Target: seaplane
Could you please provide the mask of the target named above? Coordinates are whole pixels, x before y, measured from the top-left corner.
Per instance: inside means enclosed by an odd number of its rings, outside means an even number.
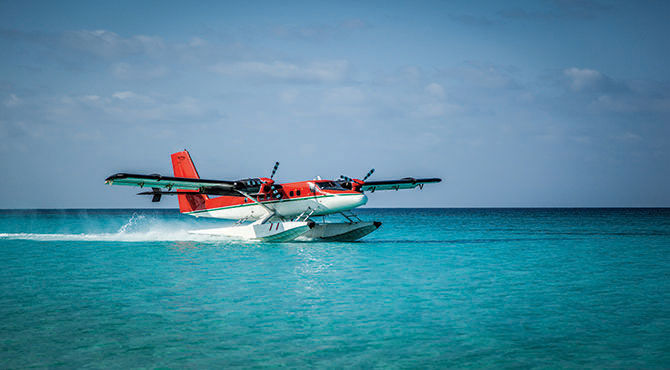
[[[160,202],[163,195],[177,195],[180,213],[192,216],[236,220],[233,226],[189,231],[189,233],[274,242],[284,242],[296,240],[313,241],[355,241],[378,229],[382,223],[378,221],[363,221],[351,211],[367,203],[365,192],[422,188],[425,184],[441,182],[440,178],[416,178],[408,177],[396,180],[368,181],[375,169],[371,169],[361,180],[344,176],[336,180],[326,180],[319,177],[312,180],[278,184],[274,179],[280,162],[275,163],[270,177],[247,178],[233,181],[201,179],[187,149],[171,155],[174,176],[163,176],[159,174],[139,174],[119,173],[106,177],[105,184],[132,186],[152,189],[137,194],[152,196],[152,202]],[[326,222],[325,216],[338,214],[343,217],[342,222]]]

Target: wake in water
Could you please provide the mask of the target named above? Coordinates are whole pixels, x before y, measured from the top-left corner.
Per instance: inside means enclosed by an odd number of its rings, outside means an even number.
[[[69,234],[46,234],[24,233],[0,233],[0,239],[14,239],[44,241],[109,241],[132,242],[163,241],[198,241],[211,242],[228,240],[220,237],[205,235],[192,234],[187,231],[172,231],[168,232],[160,231],[154,231],[150,232],[118,233]]]
[[[116,232],[82,233],[27,233],[23,232],[15,233],[0,233],[0,239],[28,240],[43,241],[95,241],[128,242],[167,241],[189,241],[212,242],[228,241],[229,239],[219,236],[195,234],[190,233],[189,231],[198,229],[198,226],[189,223],[153,218],[141,213],[133,213],[129,220],[119,228]]]

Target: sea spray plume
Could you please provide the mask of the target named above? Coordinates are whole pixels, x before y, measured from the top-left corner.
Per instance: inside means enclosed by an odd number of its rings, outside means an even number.
[[[135,226],[140,222],[146,219],[146,215],[139,214],[136,212],[134,212],[129,220],[123,225],[122,225],[118,231],[119,234],[123,234],[127,232]]]

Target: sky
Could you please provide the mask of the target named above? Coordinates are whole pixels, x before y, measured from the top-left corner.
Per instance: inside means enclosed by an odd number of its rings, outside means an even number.
[[[404,177],[441,177],[444,181],[417,191],[381,192],[370,195],[368,207],[670,207],[670,3],[662,1],[539,1],[286,2],[56,1],[0,1],[0,156],[0,208],[122,208],[177,207],[176,198],[153,204],[148,197],[136,197],[137,188],[104,186],[104,178],[117,172],[173,174],[169,154],[188,148],[202,177],[231,180],[269,175],[276,160],[282,162],[276,177],[281,182],[322,178],[361,177],[375,167],[374,181]]]

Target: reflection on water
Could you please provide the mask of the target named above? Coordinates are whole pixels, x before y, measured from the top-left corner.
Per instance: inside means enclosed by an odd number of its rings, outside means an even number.
[[[295,278],[298,283],[296,289],[297,293],[307,297],[318,297],[323,289],[328,289],[323,283],[323,276],[328,273],[328,269],[332,266],[332,262],[327,261],[328,256],[323,254],[324,243],[311,243],[304,246],[302,245],[291,249],[296,255],[294,271]]]

